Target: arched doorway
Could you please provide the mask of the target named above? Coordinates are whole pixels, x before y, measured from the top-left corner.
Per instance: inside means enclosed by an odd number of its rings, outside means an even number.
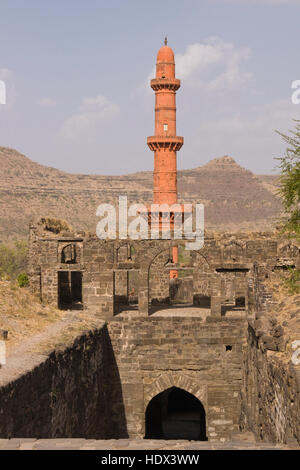
[[[206,420],[204,407],[200,401],[193,395],[186,391],[176,387],[172,387],[156,395],[149,403],[146,410],[145,423],[145,439],[176,439],[199,440],[207,440],[206,433]]]
[[[173,316],[189,316],[187,315],[197,316],[202,314],[202,310],[197,308],[199,306],[193,303],[194,286],[193,285],[193,276],[194,268],[191,250],[187,250],[183,244],[176,245],[178,259],[176,262],[173,258],[174,254],[172,244],[156,254],[149,265],[148,278],[149,296],[149,314],[159,316],[169,316],[171,310]],[[186,309],[190,309],[189,313]]]

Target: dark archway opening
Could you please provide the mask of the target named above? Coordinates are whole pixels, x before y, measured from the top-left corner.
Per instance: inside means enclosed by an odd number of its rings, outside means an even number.
[[[146,409],[145,424],[145,439],[166,439],[207,440],[206,433],[206,419],[204,407],[200,401],[193,395],[177,387],[172,387],[157,395],[151,400]]]
[[[82,303],[82,273],[75,271],[58,271],[58,307],[61,309],[81,310],[83,308]]]

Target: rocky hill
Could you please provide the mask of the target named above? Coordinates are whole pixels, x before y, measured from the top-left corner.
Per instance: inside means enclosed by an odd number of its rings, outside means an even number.
[[[55,216],[69,221],[75,229],[94,230],[98,220],[95,214],[97,206],[103,202],[115,202],[119,195],[127,195],[130,202],[141,202],[150,203],[152,199],[152,172],[146,172],[117,176],[71,174],[38,164],[13,149],[0,147],[0,240],[27,237],[29,219],[38,216]],[[202,202],[205,206],[206,228],[218,230],[249,230],[253,231],[271,229],[280,215],[281,205],[276,195],[276,177],[267,175],[258,176],[240,166],[231,158],[226,156],[211,161],[206,165],[190,170],[178,171],[178,185],[180,202]]]

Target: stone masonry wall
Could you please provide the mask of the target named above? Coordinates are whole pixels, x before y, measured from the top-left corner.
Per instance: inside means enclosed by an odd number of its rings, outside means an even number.
[[[149,274],[149,301],[164,301],[169,298],[170,294],[169,290],[170,272],[165,268],[165,264],[166,264],[169,258],[169,251],[164,251],[155,258],[150,267]]]
[[[31,289],[45,301],[59,305],[58,271],[78,271],[82,273],[83,307],[95,311],[105,319],[112,317],[115,312],[114,305],[114,297],[122,297],[126,290],[126,272],[134,271],[139,282],[134,282],[134,296],[139,305],[140,315],[149,315],[149,302],[153,299],[160,301],[169,297],[169,271],[164,266],[168,259],[170,251],[175,242],[171,240],[131,240],[130,244],[121,240],[99,240],[95,235],[73,234],[55,234],[30,226],[28,269]],[[255,235],[241,234],[206,234],[204,246],[199,252],[192,252],[193,284],[193,299],[195,303],[207,306],[211,303],[212,315],[220,317],[222,303],[234,303],[234,299],[245,297],[246,305],[249,280],[237,272],[238,269],[252,271],[254,264],[260,268],[264,266],[267,271],[296,264],[299,260],[299,248],[289,241],[278,238],[271,234],[260,233]],[[73,263],[65,263],[62,255],[69,246],[77,252]],[[177,242],[184,246],[185,240]],[[217,277],[223,278],[221,283]],[[219,272],[223,268],[223,275]]]
[[[243,350],[246,338],[246,322],[242,320],[230,320],[203,324],[199,318],[163,318],[155,317],[126,319],[121,317],[117,317],[108,323],[108,328],[121,379],[125,411],[129,437],[143,437],[145,430],[145,411],[151,399],[159,393],[173,386],[184,389],[199,398],[205,408],[207,421],[207,433],[209,440],[227,440],[231,433],[238,430],[240,414],[243,356]]]
[[[255,433],[257,439],[280,443],[300,443],[300,367],[291,363],[291,358],[287,357],[286,344],[288,339],[281,325],[277,323],[272,313],[276,303],[265,282],[269,277],[273,275],[266,263],[255,267],[254,272],[251,299],[251,308],[252,320],[249,316],[248,337],[248,346],[245,357],[244,366],[244,380],[241,421],[243,429],[249,429]],[[277,261],[277,267],[294,264],[297,253],[294,251],[294,259],[282,256],[287,251],[285,246],[281,253],[281,257]]]
[[[106,242],[93,237],[85,239],[83,253],[84,259],[86,259],[88,263],[88,269],[85,268],[83,275],[83,303],[85,308],[94,309],[102,313],[103,317],[112,315],[114,308],[114,275],[113,271],[114,255],[114,247],[113,242]]]
[[[106,327],[101,328],[77,339],[72,346],[61,352],[52,353],[47,360],[25,375],[14,381],[0,388],[0,438],[6,438],[16,437],[57,438],[62,437],[109,438],[127,437],[127,433],[124,412],[122,405],[122,392],[118,374]]]
[[[249,327],[248,351],[245,357],[244,372],[243,402],[241,420],[243,429],[249,429],[256,434],[257,439],[281,443],[292,443],[297,442],[300,446],[300,369],[290,364],[286,364],[263,348],[256,335],[253,329]]]

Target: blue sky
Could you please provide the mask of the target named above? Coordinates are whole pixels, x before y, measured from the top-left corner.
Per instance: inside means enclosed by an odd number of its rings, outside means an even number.
[[[213,158],[230,155],[241,165],[257,173],[271,173],[276,163],[273,159],[285,149],[274,129],[286,131],[293,126],[292,118],[300,118],[300,106],[291,103],[291,83],[300,78],[299,55],[300,38],[299,34],[300,0],[154,0],[150,1],[124,0],[51,0],[2,0],[0,6],[0,80],[5,81],[7,92],[7,105],[0,105],[0,145],[15,148],[37,162],[71,172],[107,174],[119,174],[153,169],[153,155],[146,145],[146,137],[154,132],[154,94],[148,85],[155,63],[156,54],[166,34],[176,56],[176,76],[182,80],[182,86],[177,95],[177,133],[185,137],[185,144],[178,154],[178,168],[199,167]]]

